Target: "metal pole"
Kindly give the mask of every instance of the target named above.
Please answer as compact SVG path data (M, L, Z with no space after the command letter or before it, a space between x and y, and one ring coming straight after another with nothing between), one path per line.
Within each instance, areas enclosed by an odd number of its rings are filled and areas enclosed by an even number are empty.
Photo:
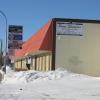
M0 38L0 70L2 66L2 40Z
M6 45L5 49L5 53L4 62L5 73L6 73L6 69L7 57L7 39L8 31L7 18L5 14L5 13L0 10L0 12L3 16L5 18L6 30L5 28L6 34L6 44L4 45Z

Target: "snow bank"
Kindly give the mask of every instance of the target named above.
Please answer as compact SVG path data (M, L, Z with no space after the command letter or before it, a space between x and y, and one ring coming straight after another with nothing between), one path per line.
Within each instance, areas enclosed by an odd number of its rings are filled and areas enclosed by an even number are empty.
M15 72L8 68L7 75L6 73L3 81L3 83L14 83L19 82L17 83L21 82L25 83L39 80L56 80L61 78L65 76L70 74L71 73L67 71L60 68L54 71L44 72L36 71L32 70L26 71Z
M9 73L6 74L2 83L1 85L0 83L0 100L2 99L3 100L23 100L100 100L100 77L93 77L85 75L73 73L64 69L60 68L53 71L45 72L41 72L32 70L26 71L15 72L11 70L11 72L9 69ZM27 84L24 84L25 83Z
M34 81L43 80L56 80L64 78L71 79L77 79L75 78L80 79L81 79L94 78L86 75L76 74L61 68L59 68L54 71L43 72L31 70L27 71L24 71L16 72L12 71L9 67L7 73L8 74L3 75L5 76L3 82L4 83L26 83Z
M11 71L12 71L10 67L11 66L6 65L6 72L9 73ZM2 66L1 70L3 71L5 67L5 66Z
M4 78L4 73L1 69L0 72L0 84Z

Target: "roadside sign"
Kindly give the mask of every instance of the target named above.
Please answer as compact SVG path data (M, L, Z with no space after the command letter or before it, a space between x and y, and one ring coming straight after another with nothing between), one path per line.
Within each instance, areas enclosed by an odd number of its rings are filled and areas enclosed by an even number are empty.
M23 38L22 34L23 32L23 27L21 26L13 25L9 25L9 29L8 40L8 49L21 49L22 48Z

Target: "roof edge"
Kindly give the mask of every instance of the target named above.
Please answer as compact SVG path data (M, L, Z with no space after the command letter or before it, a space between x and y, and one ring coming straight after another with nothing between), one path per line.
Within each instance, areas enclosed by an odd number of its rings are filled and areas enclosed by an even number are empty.
M52 22L53 21L61 22L59 21L65 22L63 21L70 22L77 22L90 23L100 23L100 20L96 20L92 19L94 20L90 19L80 19L68 18L52 18Z

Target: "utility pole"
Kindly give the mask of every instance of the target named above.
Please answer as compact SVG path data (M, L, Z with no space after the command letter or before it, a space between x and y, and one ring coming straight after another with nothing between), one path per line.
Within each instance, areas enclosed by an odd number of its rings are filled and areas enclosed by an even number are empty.
M5 20L5 27L6 39L5 38L6 42L5 40L6 44L4 45L6 45L4 51L5 49L4 54L5 54L4 57L4 70L6 74L6 70L7 58L7 48L8 48L7 44L8 32L8 27L7 18L4 12L0 10L0 15L1 13Z
M2 66L2 40L0 38L0 70Z

